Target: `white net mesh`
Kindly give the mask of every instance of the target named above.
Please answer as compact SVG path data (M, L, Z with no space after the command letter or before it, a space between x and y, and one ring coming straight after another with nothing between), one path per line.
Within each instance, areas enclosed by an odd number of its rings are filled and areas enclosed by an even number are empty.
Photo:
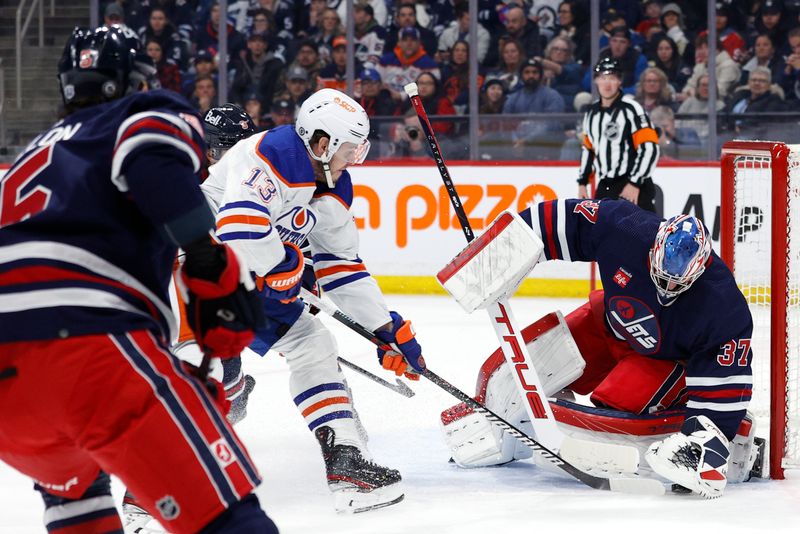
M754 323L752 345L753 355L753 397L750 410L756 417L759 436L768 437L770 424L782 425L786 438L786 444L783 463L785 467L800 466L800 408L798 395L800 356L800 232L800 146L793 146L789 158L789 187L787 191L787 218L785 227L779 227L776 231L787 231L788 246L786 251L771 251L772 179L771 156L737 156L734 165L734 273L738 283L749 303ZM783 422L783 414L771 414L770 400L771 378L771 360L778 362L787 378L786 395L787 416ZM786 324L781 330L786 335L786 355L773 354L770 336L771 309L773 305L786 305ZM785 264L789 297L787 303L773 301L771 291L771 271L773 264L780 269Z

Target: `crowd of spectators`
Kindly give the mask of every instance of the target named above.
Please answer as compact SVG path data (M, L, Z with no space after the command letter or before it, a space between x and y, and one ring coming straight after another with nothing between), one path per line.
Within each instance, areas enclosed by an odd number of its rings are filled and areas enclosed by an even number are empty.
M355 28L355 97L375 120L372 129L373 157L414 155L426 149L418 139L419 127L402 87L415 80L439 138L458 157L465 155L469 101L469 54L477 54L481 142L508 146L504 157L530 157L529 147L555 141L575 146L575 121L513 119L516 114L580 112L591 100L589 0L478 0L477 42L469 42L470 16L466 0L355 0L352 16ZM624 69L623 89L657 118L664 155L679 154L674 147L702 145L708 137L708 125L700 117L680 118L709 111L707 62L712 49L716 59L717 101L713 108L723 113L718 123L722 136L764 136L764 124L748 114L800 110L800 0L720 0L716 4L717 43L708 43L705 1L601 0L600 57L617 57ZM309 94L321 87L346 88L347 43L343 23L348 16L345 0L229 0L227 14L228 78L218 79L220 7L215 0L115 0L101 5L105 22L124 24L136 33L157 67L161 87L185 94L202 112L218 103L219 84L226 84L228 99L245 107L260 129L289 122Z

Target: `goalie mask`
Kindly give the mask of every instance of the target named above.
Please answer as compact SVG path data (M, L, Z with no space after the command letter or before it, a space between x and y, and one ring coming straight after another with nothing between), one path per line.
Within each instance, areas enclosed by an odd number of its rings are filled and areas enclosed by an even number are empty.
M678 295L687 290L704 272L711 253L711 245L707 230L699 219L684 214L671 218L661 224L649 255L651 278L656 286L659 302L665 306L670 305Z
M330 169L330 162L337 153L349 166L363 163L369 151L370 144L367 138L370 130L369 119L363 107L350 97L334 89L324 88L311 95L302 105L296 120L295 130L305 144L310 157L322 163L328 186L333 189L334 185ZM327 150L320 156L315 155L311 146L311 141L316 131L322 131L330 138Z

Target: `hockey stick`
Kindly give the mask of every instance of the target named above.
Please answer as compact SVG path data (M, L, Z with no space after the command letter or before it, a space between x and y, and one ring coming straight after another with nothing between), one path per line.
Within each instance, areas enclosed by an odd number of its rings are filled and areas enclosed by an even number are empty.
M379 384L405 397L411 398L416 394L407 384L399 379L396 379L396 384L393 384L387 381L351 362L340 357L337 357L339 363L345 366Z
M663 495L665 490L663 484L656 480L637 477L620 477L608 478L591 475L579 469L474 399L427 368L421 375L435 384L485 417L493 424L503 429L552 464L586 485L595 489L637 494ZM332 304L301 288L301 298L308 303L313 305L377 346L385 350L392 350L371 331L344 313ZM569 449L575 450L581 448L584 441L565 436L565 452ZM617 450L619 446L610 446L609 451ZM599 449L604 449L603 444L599 444ZM568 446L575 443L574 449Z
M513 315L507 297L503 298L487 307L490 318L505 358L511 369L520 395L523 400L537 438L550 449L560 450L565 435L557 427L552 410L544 395L544 390ZM437 140L419 96L416 83L410 83L404 88L410 99L419 119L440 174L463 232L468 243L474 240L475 236L466 213L451 179Z

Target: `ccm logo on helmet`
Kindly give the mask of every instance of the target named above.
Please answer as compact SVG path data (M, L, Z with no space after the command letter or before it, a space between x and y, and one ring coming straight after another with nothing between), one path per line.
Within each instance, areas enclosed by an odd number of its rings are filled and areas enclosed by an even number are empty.
M338 97L334 97L334 102L345 109L350 112L355 112L356 108L352 105Z

